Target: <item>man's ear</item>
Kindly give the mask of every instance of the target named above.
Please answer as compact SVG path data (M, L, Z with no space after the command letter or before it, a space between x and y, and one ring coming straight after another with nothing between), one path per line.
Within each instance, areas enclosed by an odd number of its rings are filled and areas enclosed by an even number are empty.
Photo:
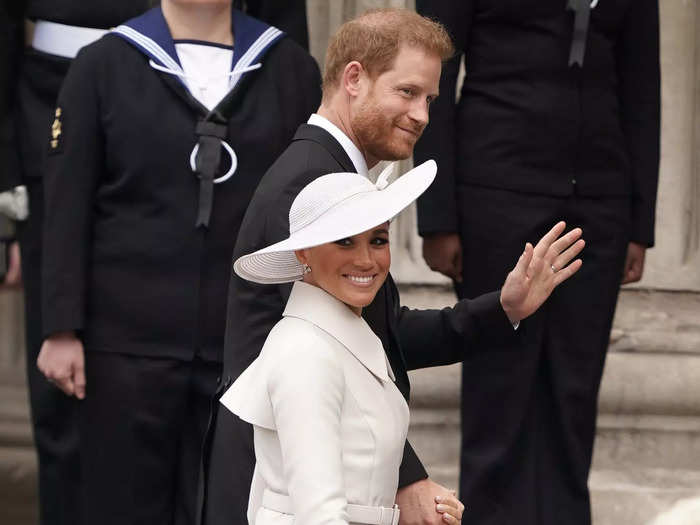
M342 78L342 88L351 96L355 97L359 95L362 89L362 84L363 80L366 75L366 72L361 64L357 61L351 61L344 67Z

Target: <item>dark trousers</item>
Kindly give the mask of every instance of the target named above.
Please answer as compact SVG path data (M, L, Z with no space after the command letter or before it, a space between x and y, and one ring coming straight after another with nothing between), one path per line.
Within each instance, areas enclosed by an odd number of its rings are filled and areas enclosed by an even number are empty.
M29 178L24 181L28 188L31 213L27 221L18 224L18 235L21 250L25 300L26 357L27 373L33 435L38 457L39 507L41 525L74 525L82 523L79 518L80 485L79 436L77 421L79 404L75 398L70 398L48 382L35 365L42 344L41 311L41 269L42 255L41 244L43 209L42 182L40 178Z
M201 448L209 416L211 399L216 389L221 367L219 363L206 362L196 358L192 362L91 351L86 352L86 398L82 403L81 431L82 447L81 451L85 486L85 523L92 525L193 525L199 478Z
M591 462L597 411L597 399L628 241L630 213L629 198L557 198L476 187L464 187L460 190L461 234L464 251L464 282L457 294L470 297L501 287L528 240L534 244L557 220L567 220L567 229L580 225L587 243L582 256L584 265L575 276L559 287L536 314L523 321L519 329L519 347L485 348L464 364L462 390L462 443L460 488L470 524L538 525L589 525L590 507L587 480Z

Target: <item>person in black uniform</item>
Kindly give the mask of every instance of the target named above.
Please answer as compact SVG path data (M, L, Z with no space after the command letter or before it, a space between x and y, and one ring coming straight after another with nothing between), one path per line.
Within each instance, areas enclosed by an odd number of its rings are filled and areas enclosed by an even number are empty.
M78 443L76 425L76 403L47 382L35 365L42 341L41 318L41 248L43 208L43 173L42 164L46 148L48 128L54 120L56 97L70 63L80 44L87 44L99 37L105 30L146 11L156 0L103 1L86 3L74 0L27 0L14 2L4 2L0 8L3 43L0 60L1 124L0 191L11 190L23 184L28 191L31 202L31 213L27 219L16 223L22 250L21 264L24 276L27 364L27 371L34 439L39 461L39 495L40 523L45 524L79 524L76 512L79 482ZM285 30L290 36L306 47L308 42L304 2L276 0L239 1L243 8L257 13L257 17ZM9 245L7 285L16 285L21 274L18 244ZM33 46L24 48L24 34L25 17L36 25L38 34ZM11 214L11 219L22 219L26 213L23 199L19 199L16 213Z
M510 262L525 241L538 237L555 217L582 226L588 243L583 270L563 288L557 289L546 305L518 333L527 349L516 364L506 350L480 353L463 366L461 494L474 524L575 525L591 522L587 481L593 449L598 393L619 286L641 279L645 249L654 245L654 223L659 157L659 25L657 0L571 0L531 0L509 3L492 0L419 0L417 11L444 23L455 39L458 55L444 67L439 98L431 110L431 123L416 148L415 161L434 157L440 167L436 182L418 203L420 233L424 236L424 257L430 266L455 280L458 297L473 297L499 284L509 269ZM463 55L467 72L459 102L455 102L456 75ZM474 267L489 269L475 280Z
M86 523L193 523L202 436L220 371L227 289L233 247L242 216L260 177L320 100L320 82L317 65L307 52L278 29L231 8L230 1L200 2L165 0L157 7L120 25L95 43L83 48L72 64L59 95L50 130L45 135L48 155L45 166L45 200L43 290L45 341L38 359L39 368L65 392L82 399L80 432Z
M389 9L370 12L344 24L332 39L326 57L322 103L317 113L298 129L291 144L264 176L247 210L234 251L235 258L288 237L289 231L288 210L299 191L313 179L332 172L356 172L367 176L368 168L383 160L395 160L410 157L415 142L427 124L428 106L437 94L442 60L453 53L449 39L443 28L408 10ZM513 345L517 338L511 322L519 321L541 304L538 300L531 304L532 309L508 308L514 303L521 304L523 290L512 285L519 272L514 270L504 286L503 280L492 288L504 288L441 310L412 310L400 306L398 290L390 275L362 315L382 342L402 394L409 398L408 370L457 362L489 340L494 345ZM213 434L206 459L208 476L204 523L210 525L244 523L255 462L252 427L225 410L214 411ZM221 394L257 356L270 329L281 317L291 286L260 286L233 276L230 283ZM435 508L434 496L450 497L448 491L431 480L407 441L399 475L398 501L403 524L454 523L440 515L441 507ZM584 246L577 229L555 242L565 226L561 222L533 249L529 245L520 260L520 267L534 254L548 283L559 283L580 267L580 260L567 265ZM563 269L556 275L541 260L545 258ZM521 359L519 350L510 354L514 361ZM538 298L544 302L551 288Z
M13 185L23 184L28 190L30 214L27 220L17 222L17 233L21 248L21 260L25 299L25 318L28 384L34 441L38 457L39 505L40 524L45 525L71 525L81 523L78 509L80 498L80 478L76 400L69 398L48 383L35 366L42 342L41 287L40 271L42 260L41 244L43 212L43 159L57 94L72 58L64 37L55 42L43 40L36 46L25 47L23 32L26 17L37 23L38 37L47 25L57 24L80 31L82 27L106 29L142 12L148 7L148 0L82 2L71 0L52 1L40 0L16 2L3 2L3 8L11 9L16 31L15 48L3 48L3 61L13 62L15 66L1 77L2 88L11 98L8 112L3 114L8 141L0 169L4 175L14 179Z

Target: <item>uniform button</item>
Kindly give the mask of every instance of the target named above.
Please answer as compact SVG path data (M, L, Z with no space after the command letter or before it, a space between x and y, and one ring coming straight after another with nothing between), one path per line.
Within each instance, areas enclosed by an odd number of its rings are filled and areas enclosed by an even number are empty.
M576 185L577 182L576 179L572 179L571 181L573 185Z
M218 386L221 382L222 377L219 375L216 379L216 383Z
M230 375L227 375L225 382L224 381L224 386L227 387L231 385L232 383L232 379Z

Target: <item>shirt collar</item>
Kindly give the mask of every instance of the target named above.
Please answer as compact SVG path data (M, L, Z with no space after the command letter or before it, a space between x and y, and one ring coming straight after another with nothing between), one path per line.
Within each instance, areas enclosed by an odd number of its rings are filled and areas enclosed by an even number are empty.
M379 379L385 382L395 379L381 341L370 328L362 317L358 316L339 300L321 288L297 280L294 285L283 314L286 317L293 317L308 321L330 335L340 343L374 375Z
M326 118L314 113L306 123L320 127L332 135L340 144L352 162L358 174L368 177L369 172L365 158L359 149L347 135L339 128Z

